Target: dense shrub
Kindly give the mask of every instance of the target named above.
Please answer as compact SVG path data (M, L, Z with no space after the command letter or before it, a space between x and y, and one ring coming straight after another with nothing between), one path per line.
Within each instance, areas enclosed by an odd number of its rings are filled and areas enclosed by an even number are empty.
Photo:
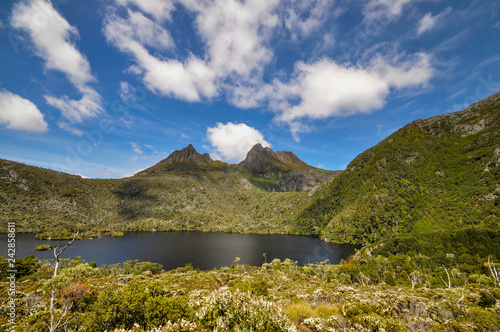
M253 295L260 296L267 296L268 292L269 286L267 282L263 280L259 280L255 281L244 281L236 283L232 288L232 290L241 289L239 290L247 291L251 292Z
M90 309L87 318L87 323L90 331L108 331L117 328L131 329L135 323L144 328L150 328L163 325L170 321L174 322L184 319L190 321L194 316L194 312L184 297L168 297L160 282L148 283L143 283L136 281L132 281L126 286L120 289L120 286L106 287L97 297L96 301Z
M274 303L265 301L256 297L247 292L237 290L233 293L228 291L224 292L213 292L204 302L201 309L198 313L198 317L204 327L214 331L233 331L237 330L250 331L264 331L268 332L279 331L293 331L294 327L282 311L281 307Z
M478 305L484 308L488 308L494 306L496 302L495 298L490 294L484 291L483 290L480 294L480 298L478 302Z

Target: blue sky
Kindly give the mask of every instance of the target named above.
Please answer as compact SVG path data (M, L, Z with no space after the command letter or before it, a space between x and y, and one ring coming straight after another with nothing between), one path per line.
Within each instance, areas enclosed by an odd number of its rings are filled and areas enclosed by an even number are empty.
M207 152L214 158L233 163L241 161L251 146L258 142L277 150L293 151L308 164L332 170L343 169L358 154L414 120L460 110L472 103L500 90L500 2L495 0L467 1L421 0L254 0L250 1L228 0L26 0L0 2L0 158L12 160L87 177L114 178L129 176L165 158L174 150L193 144L200 153Z

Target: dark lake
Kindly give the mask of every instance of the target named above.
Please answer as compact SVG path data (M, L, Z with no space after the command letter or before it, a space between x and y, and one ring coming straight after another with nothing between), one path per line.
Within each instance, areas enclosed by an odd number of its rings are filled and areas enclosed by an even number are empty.
M324 242L317 238L304 236L281 235L240 234L197 232L139 232L129 233L122 237L118 238L105 237L96 239L78 240L68 247L61 257L66 258L73 258L80 256L87 262L95 261L98 266L120 263L124 261L137 259L142 262L147 261L163 264L165 270L169 270L183 266L187 263L192 263L194 267L204 270L232 265L236 257L242 258L239 264L246 264L260 266L265 260L269 262L276 258L283 260L289 258L301 265L323 261L329 259L331 263L336 264L341 260L345 260L354 253L354 247L347 245L338 245ZM56 245L58 241L49 241L35 240L34 234L16 233L16 257L21 258L32 254L41 259L53 259L53 251L34 251L36 244L48 243ZM0 234L0 255L7 257L7 234ZM69 241L61 241L62 246Z

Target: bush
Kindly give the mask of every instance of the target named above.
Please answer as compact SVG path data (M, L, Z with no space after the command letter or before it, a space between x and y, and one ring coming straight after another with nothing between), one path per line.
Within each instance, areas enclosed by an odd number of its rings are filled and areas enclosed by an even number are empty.
M290 331L295 329L292 324L287 318L279 306L274 303L268 302L255 297L248 292L243 292L237 289L234 293L228 292L213 292L204 302L198 316L203 326L213 331L233 331L237 330L250 331Z
M248 291L257 296L267 296L268 292L269 286L267 282L263 280L258 280L260 281L244 281L236 283L231 289L234 290L239 289L244 291Z
M22 259L18 258L15 258L15 262L16 278L18 280L24 277L27 277L37 272L41 265L38 259L33 255L29 255ZM7 281L7 270L13 270L9 265L8 259L6 257L5 259L0 256L0 271L2 276L0 281Z
M161 284L157 282L153 283L141 283L134 280L121 290L118 286L110 287L106 287L98 296L87 317L87 323L90 331L102 331L120 328L131 329L136 323L145 328L151 328L166 324L169 321L174 322L184 319L190 321L194 316L194 310L188 305L187 300L183 297L167 297L165 292Z
M316 313L311 307L309 303L301 301L302 302L293 303L289 305L285 308L285 312L291 320L298 324L300 324L306 319L312 317L317 317Z
M494 306L496 302L496 299L490 294L484 291L483 290L480 294L480 298L478 302L478 304L480 307L487 308Z
M477 328L476 331L497 331L500 324L500 314L493 312L489 312L485 310L479 309L475 309L468 312L468 317L473 321Z
M146 271L150 271L153 274L159 274L163 269L163 265L159 264L160 263L145 262L143 263L137 263L135 267L138 268L141 273Z

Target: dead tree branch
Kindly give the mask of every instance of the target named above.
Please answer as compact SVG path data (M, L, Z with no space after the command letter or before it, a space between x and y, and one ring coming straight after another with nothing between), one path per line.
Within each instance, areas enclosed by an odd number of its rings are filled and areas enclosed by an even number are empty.
M489 256L488 259L488 264L489 268L494 280L495 285L495 289L498 286L500 286L500 276L493 261L493 260L492 256Z
M52 332L56 331L58 328L63 326L69 323L69 318L64 323L63 321L66 317L69 312L69 306L65 305L62 313L60 318L55 322L54 311L55 291L53 288L51 293L50 308L50 322L49 331ZM61 254L66 250L66 248L74 242L79 234L78 230L71 241L70 241L60 250L58 245L54 249L55 264L53 278L56 278L59 266L60 258Z

